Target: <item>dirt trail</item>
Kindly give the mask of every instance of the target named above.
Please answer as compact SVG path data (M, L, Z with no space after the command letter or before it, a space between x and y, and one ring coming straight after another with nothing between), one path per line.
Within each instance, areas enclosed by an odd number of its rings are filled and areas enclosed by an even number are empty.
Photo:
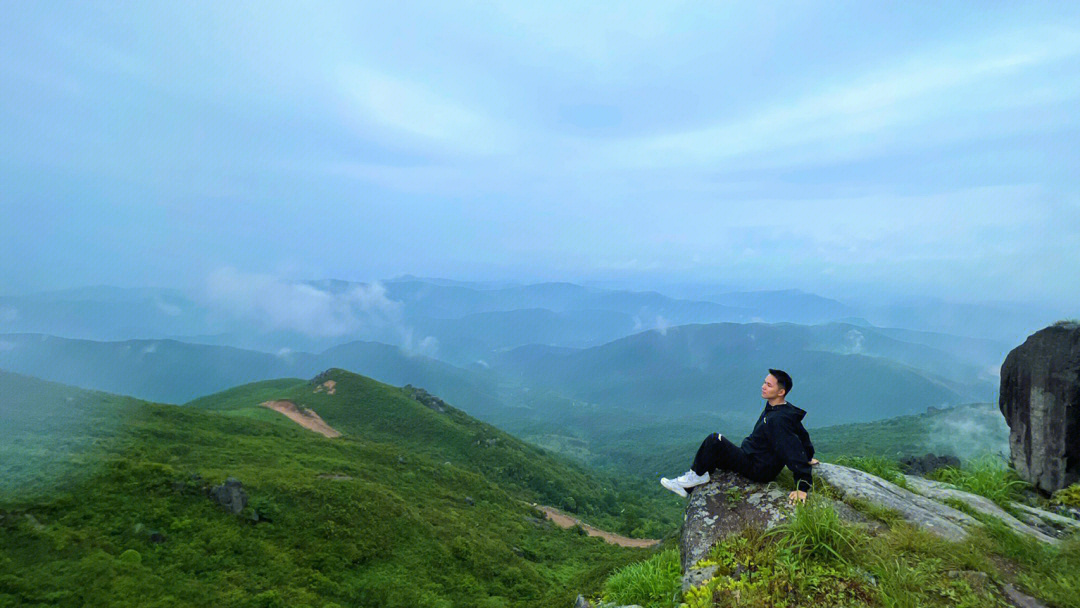
M653 546L660 542L658 539L639 539L631 538L604 531L582 523L577 519L549 506L539 505L532 505L545 513L548 519L560 527L565 528L581 525L586 531L588 536L597 536L610 543L625 547L632 547L645 548Z
M317 393L321 392L325 389L327 393L331 395L335 394L336 388L336 382L332 380L327 380L327 381L318 386L313 392Z
M340 432L330 426L315 412L307 408L298 408L292 401L267 401L259 404L282 414L301 426L330 438L342 436Z

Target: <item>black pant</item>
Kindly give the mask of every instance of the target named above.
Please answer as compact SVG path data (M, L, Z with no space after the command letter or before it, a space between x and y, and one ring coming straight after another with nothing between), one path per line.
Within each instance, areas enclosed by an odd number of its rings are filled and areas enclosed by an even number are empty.
M755 481L770 481L775 475L770 476L763 466L732 442L716 433L712 433L705 438L698 450L692 465L692 470L699 475L719 469L737 472L741 475Z

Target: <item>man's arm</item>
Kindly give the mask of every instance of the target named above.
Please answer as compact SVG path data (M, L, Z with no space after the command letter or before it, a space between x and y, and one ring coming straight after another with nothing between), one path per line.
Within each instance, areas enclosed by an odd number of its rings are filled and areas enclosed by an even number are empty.
M775 425L772 431L773 437L773 446L777 451L782 461L792 472L797 492L809 492L812 488L812 475L810 461L799 432L798 423L782 416L778 421L780 424Z

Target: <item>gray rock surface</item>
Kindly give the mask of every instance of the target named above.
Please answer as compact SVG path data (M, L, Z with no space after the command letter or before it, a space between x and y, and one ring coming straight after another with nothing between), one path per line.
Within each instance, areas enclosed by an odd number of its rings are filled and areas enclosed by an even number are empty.
M683 572L687 572L693 564L704 558L712 546L724 538L750 527L757 526L768 528L785 519L791 508L788 502L788 492L772 484L756 483L732 472L716 471L709 482L694 489L689 497L685 512L680 548Z
M1043 603L1032 597L1027 595L1015 588L1012 584L1007 583L1001 587L1003 591L1010 601L1019 608L1047 608Z
M1021 477L1043 491L1050 493L1080 480L1080 325L1073 323L1060 323L1037 332L1008 354L1001 368L999 406L1010 429L1010 447L1012 463Z
M978 526L978 521L964 513L928 498L918 495L878 477L857 469L825 463L814 466L814 474L838 490L845 500L857 499L870 502L897 511L903 519L949 540L957 541L967 537L963 525Z
M223 485L214 487L210 493L212 499L227 510L235 514L241 513L246 506L248 501L246 493L242 488L241 482L234 478L230 477L226 479Z
M978 512L998 518L1015 532L1032 537L1040 541L1053 544L1058 542L1057 538L1047 535L1038 528L1029 525L1021 521L985 497L960 490L948 484L915 476L907 475L906 479L908 486L923 495L941 501L951 499L958 500Z
M1080 531L1080 521L1055 513L1020 503L1013 502L1011 506L1020 513L1020 518L1030 525L1056 537L1067 535L1073 532Z

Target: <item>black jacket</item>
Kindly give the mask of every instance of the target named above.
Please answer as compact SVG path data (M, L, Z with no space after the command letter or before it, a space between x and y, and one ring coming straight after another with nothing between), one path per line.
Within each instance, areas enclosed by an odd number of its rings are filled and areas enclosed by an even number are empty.
M785 465L792 471L797 490L810 491L812 484L812 477L810 461L815 451L807 433L801 422L807 412L789 403L776 406L766 405L752 432L742 443L741 447L744 452L753 459L769 478L774 478Z

